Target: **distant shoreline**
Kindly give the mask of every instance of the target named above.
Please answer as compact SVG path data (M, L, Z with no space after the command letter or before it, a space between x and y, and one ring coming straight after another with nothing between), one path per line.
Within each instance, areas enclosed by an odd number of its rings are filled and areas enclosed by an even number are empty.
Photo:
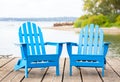
M19 21L29 21L42 22L40 21L45 22L71 22L75 21L78 17L50 17L36 18L31 18L33 17L29 18L22 18L8 17L5 18L4 16L3 18L1 17L0 16L0 21L7 21L5 22L12 21L10 22L15 21L13 22L17 21L21 22Z
M47 29L51 29L58 30L69 31L73 31L77 33L79 33L81 29L82 28L75 28L72 26L59 26L57 27L44 28ZM100 28L103 29L104 33L107 34L112 34L113 35L120 34L120 28L114 27L110 27L112 28Z

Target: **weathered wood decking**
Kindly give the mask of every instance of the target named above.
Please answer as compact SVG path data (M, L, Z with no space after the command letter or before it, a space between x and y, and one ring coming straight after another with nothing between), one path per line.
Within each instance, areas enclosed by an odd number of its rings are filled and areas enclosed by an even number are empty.
M73 70L73 76L69 76L69 59L65 58L61 58L60 61L60 71L61 75L60 76L56 76L55 73L55 67L53 67L42 69L35 68L33 69L29 69L29 78L25 78L24 75L24 70L22 69L18 71L14 71L13 69L15 64L18 59L19 58L1 58L0 61L0 82L120 82L120 58L116 57L115 58L109 57L107 57L107 61L105 73L105 77L101 77L101 69L99 68L82 68L78 69L74 67Z

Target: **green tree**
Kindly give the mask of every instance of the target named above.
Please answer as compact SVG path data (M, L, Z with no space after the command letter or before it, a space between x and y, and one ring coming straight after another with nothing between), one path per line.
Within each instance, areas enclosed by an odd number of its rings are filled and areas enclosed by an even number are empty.
M109 0L112 8L113 9L113 13L114 13L117 14L115 13L119 14L120 12L120 0Z
M92 14L97 14L95 10L96 10L98 0L84 0L84 10L89 13Z
M120 20L119 14L120 16L120 0L83 0L84 2L84 11L88 12L87 13L87 15L84 15L80 17L74 22L74 26L77 27L83 27L88 24L92 23L97 24L103 27L109 27L116 26L120 26L120 22L119 18Z
M108 15L112 13L115 14L119 14L120 12L120 0L84 0L84 10L89 13L92 14L97 15L95 14L99 14Z

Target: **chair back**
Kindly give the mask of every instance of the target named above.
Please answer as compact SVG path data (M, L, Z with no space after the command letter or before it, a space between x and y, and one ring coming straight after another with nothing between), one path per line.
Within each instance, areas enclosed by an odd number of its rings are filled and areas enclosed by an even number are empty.
M43 37L40 27L36 26L36 24L35 23L27 22L25 23L24 23L20 26L19 31L19 39L20 43L21 43L25 44L23 43L27 44L27 55L39 55L46 54L44 43ZM23 55L23 51L21 47L21 51L23 58L24 56Z
M99 27L98 25L90 24L88 27L88 25L84 28L81 30L79 37L79 41L78 54L91 55L103 55L103 32Z

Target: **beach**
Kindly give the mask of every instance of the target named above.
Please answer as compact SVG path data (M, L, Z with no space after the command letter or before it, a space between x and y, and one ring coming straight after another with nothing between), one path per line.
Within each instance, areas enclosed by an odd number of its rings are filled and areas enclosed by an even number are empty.
M47 28L48 29L60 30L69 31L73 31L77 33L79 33L81 29L82 28L74 28L74 26L59 26L55 27ZM112 35L120 34L120 28L114 27L107 28L105 27L100 28L103 30L104 34L114 34Z

